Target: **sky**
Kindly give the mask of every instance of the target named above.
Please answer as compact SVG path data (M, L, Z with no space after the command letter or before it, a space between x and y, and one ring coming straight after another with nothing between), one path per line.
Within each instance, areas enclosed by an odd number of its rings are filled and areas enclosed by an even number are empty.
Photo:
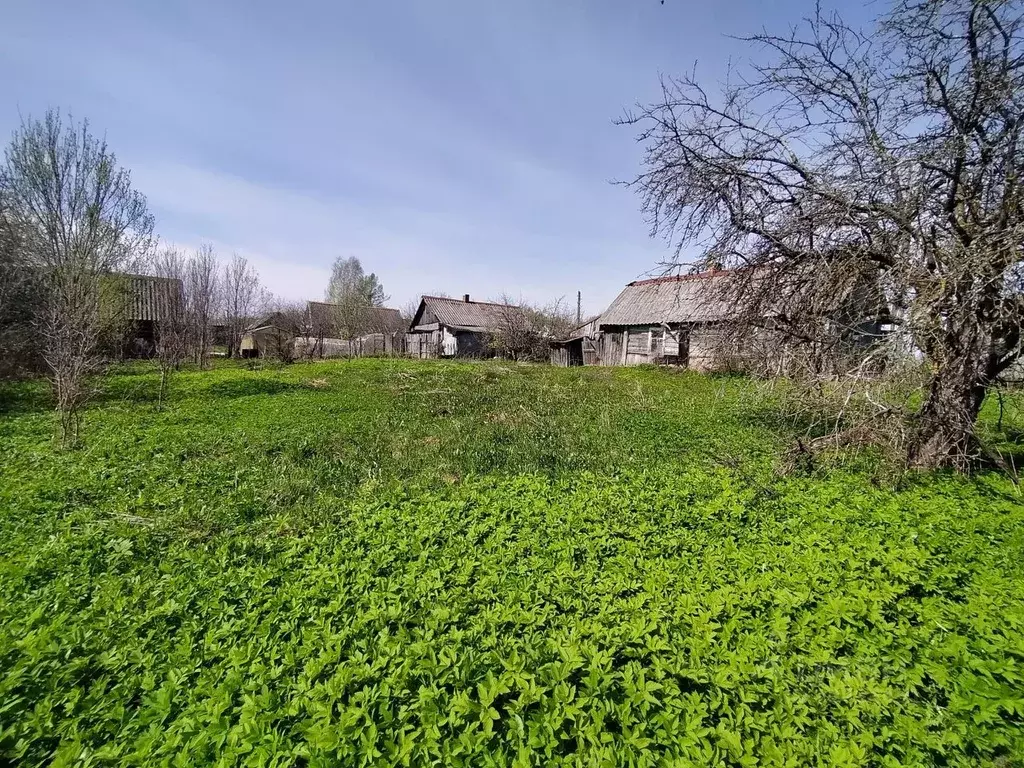
M758 55L735 37L767 29L781 33L810 10L810 2L636 0L206 0L0 1L0 136L8 137L23 119L59 107L103 135L150 204L161 240L187 249L209 242L223 258L236 251L251 260L268 289L284 299L322 299L334 258L355 256L379 277L397 308L426 292L490 299L503 294L543 304L563 297L572 306L581 290L584 312L600 312L628 281L650 273L673 255L669 243L651 236L636 193L612 182L630 179L642 169L635 129L612 123L628 107L657 98L660 77L692 70L712 86L723 79L727 67ZM872 9L848 1L843 15L870 18Z

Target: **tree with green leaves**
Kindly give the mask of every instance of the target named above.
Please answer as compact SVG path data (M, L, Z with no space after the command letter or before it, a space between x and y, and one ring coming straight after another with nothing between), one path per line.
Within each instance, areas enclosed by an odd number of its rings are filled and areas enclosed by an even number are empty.
M338 257L332 266L331 276L326 294L327 301L333 305L334 323L340 338L351 339L363 334L380 330L374 327L376 314L372 308L382 307L389 298L384 292L383 286L375 273L366 274L358 258L354 257L344 258Z

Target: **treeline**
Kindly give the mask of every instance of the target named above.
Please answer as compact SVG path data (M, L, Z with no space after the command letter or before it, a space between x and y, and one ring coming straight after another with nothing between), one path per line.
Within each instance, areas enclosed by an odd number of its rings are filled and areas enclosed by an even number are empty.
M145 196L133 187L130 172L121 166L105 141L92 135L88 122L78 123L51 109L42 119L26 118L12 136L0 168L0 376L45 372L51 381L60 423L60 440L65 446L77 441L81 409L90 396L91 378L113 359L141 352L158 356L165 374L187 361L206 366L218 332L227 354L238 354L245 325L271 302L253 267L238 254L221 264L211 246L203 246L191 253L160 247ZM138 350L138 275L162 278L149 287L150 350Z

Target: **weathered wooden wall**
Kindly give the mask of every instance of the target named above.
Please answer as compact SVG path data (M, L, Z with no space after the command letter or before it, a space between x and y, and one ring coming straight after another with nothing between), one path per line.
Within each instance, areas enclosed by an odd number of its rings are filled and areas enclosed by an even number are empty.
M631 326L623 328L606 330L595 339L590 341L590 346L584 345L584 364L609 366L632 365L669 362L685 364L687 352L687 331L681 328L667 329L662 326Z

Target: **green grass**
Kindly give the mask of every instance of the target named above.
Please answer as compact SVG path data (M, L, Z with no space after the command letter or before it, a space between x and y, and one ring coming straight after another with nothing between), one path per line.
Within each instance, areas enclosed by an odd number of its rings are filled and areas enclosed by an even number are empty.
M59 452L42 384L9 385L0 394L0 763L39 765L1019 765L1024 756L1024 504L1011 482L995 473L909 477L894 485L883 468L864 458L802 474L780 475L775 468L789 441L769 397L745 380L645 369L560 369L507 365L361 360L252 371L230 364L173 378L168 406L156 410L156 374L145 364L121 369L86 415L81 449Z

